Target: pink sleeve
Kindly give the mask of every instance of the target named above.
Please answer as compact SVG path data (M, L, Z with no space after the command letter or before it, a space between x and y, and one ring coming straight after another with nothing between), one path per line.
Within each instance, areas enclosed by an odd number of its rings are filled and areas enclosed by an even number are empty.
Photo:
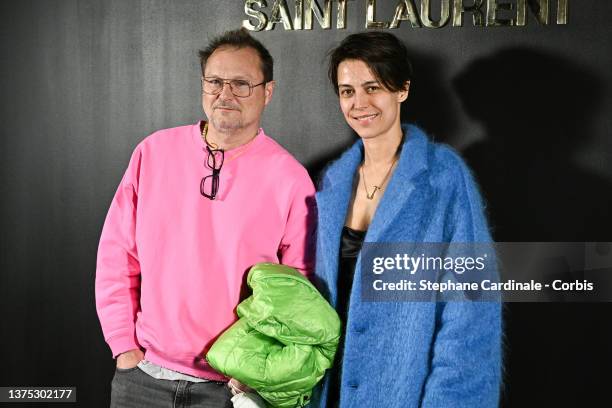
M310 279L312 278L315 258L316 236L315 238L317 218L315 196L315 188L305 169L298 182L295 184L284 234L279 250L279 258L282 264L290 266L297 269Z
M139 309L140 287L140 268L135 239L136 213L138 197L138 183L141 161L141 150L137 147L132 156L127 170L117 190L112 202L104 224L98 249L97 265L95 285L96 307L106 342L109 344L114 357L128 350L139 348L135 334L135 320L136 314Z

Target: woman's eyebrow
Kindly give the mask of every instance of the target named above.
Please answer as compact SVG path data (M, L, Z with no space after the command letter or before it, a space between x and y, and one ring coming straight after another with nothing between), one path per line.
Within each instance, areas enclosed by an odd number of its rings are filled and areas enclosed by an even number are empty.
M375 80L371 80L373 81L367 81L361 84L361 86L378 85L379 85L379 81Z

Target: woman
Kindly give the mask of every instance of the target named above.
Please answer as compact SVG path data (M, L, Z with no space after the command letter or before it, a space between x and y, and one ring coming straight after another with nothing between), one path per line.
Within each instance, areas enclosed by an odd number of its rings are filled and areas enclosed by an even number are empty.
M362 302L358 255L362 242L491 242L480 197L469 171L457 154L447 147L432 143L419 128L400 123L400 107L408 99L411 70L406 48L395 36L382 32L366 32L348 36L330 55L329 77L338 96L344 118L361 139L325 170L317 197L319 224L316 273L345 324L344 344L336 360L336 370L327 376L318 399L319 406L402 408L419 407L497 407L501 370L501 331L500 304L496 302Z

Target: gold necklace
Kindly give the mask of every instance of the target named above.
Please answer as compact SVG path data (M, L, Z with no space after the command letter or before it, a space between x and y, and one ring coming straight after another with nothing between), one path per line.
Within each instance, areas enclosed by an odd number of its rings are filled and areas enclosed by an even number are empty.
M212 142L210 142L207 140L208 128L208 122L205 122L201 133L202 138L205 144L212 148L212 149L216 150L218 149L218 145Z
M219 149L218 145L214 143L207 140L208 128L208 122L205 122L201 133L201 136L204 143L214 150L222 150L224 149ZM225 162L227 163L235 159L244 153L248 150L252 143L253 139L244 145L242 149L237 152L232 156L226 159Z
M398 159L397 155L396 155L385 175L385 176L379 185L374 185L373 190L371 194L368 192L367 183L365 175L364 164L360 167L363 183L366 194L367 199L372 200L374 197L377 191L381 190L382 191L387 180L390 174L393 167Z

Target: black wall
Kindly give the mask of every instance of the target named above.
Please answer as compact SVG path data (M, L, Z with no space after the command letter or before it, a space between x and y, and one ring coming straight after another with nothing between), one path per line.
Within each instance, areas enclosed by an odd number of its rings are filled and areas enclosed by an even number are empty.
M0 236L0 386L77 386L79 406L107 407L114 362L103 339L95 311L93 292L97 243L107 208L135 144L156 129L191 123L201 118L197 49L221 31L239 27L244 18L242 1L81 0L51 1L3 0L0 4L1 71L0 144L1 231ZM569 1L569 24L541 26L531 16L526 27L473 27L468 17L464 27L412 28L405 22L394 33L406 41L413 53L416 72L404 117L421 125L437 139L451 144L464 152L482 187L497 241L612 241L610 215L612 187L612 46L612 2L591 0ZM503 405L507 407L610 406L612 398L606 396L610 376L596 373L602 368L608 372L612 358L612 307L608 304L506 304L506 374ZM254 34L268 46L275 59L276 94L263 119L265 129L303 162L315 177L320 168L353 140L326 78L325 52L346 35L365 28L365 0L349 1L347 29L301 31L285 31L282 26ZM395 1L378 1L377 18L391 20Z

